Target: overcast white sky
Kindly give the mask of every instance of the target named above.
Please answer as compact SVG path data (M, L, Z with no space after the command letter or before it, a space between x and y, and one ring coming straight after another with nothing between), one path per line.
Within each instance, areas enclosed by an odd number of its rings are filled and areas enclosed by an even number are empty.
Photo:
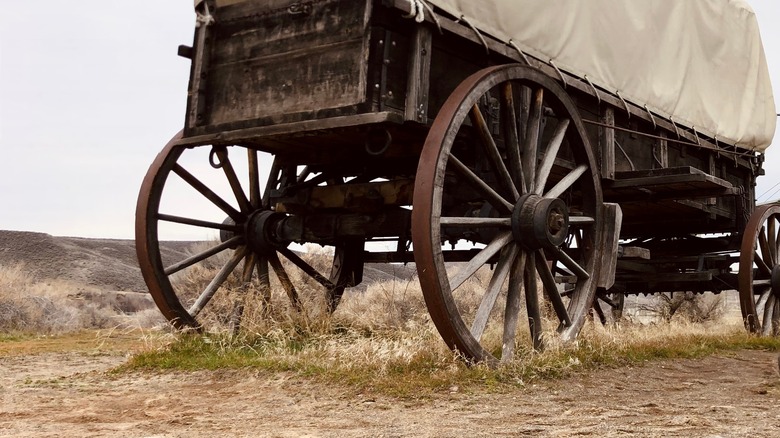
M134 209L140 183L151 161L168 140L183 124L189 63L176 55L177 45L191 43L194 19L191 0L138 0L131 2L111 0L84 0L73 2L58 0L29 0L25 1L4 1L0 24L0 229L38 231L58 235L93 237L133 238ZM749 0L758 17L779 109L780 97L780 0ZM759 179L758 194L780 199L780 192L770 188L780 181L780 135L775 135L775 146L767 152L767 176Z

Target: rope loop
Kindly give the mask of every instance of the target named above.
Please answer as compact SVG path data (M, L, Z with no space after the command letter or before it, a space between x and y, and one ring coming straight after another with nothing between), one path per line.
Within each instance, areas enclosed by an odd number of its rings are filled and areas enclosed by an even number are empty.
M426 19L424 14L425 10L425 5L423 0L409 0L410 5L411 9L409 14L404 16L404 18L413 18L417 23L421 23Z
M484 38L477 28L469 21L466 19L464 15L461 15L458 21L462 21L468 25L474 32L477 36L485 48L488 55L490 54L489 46Z
M584 75L584 78L588 84L589 84L592 89L594 93L597 98L599 106L601 103L601 98L599 93L597 89L588 77L587 75Z
M511 39L506 43L510 46L516 50L520 55L528 66L532 66L531 65L530 61L526 55L516 43Z
M211 15L208 4L207 2L203 2L203 12L196 10L196 28L200 27L201 25L208 26L212 25L215 21L213 15Z
M563 83L564 88L567 88L567 82L562 72L555 64L552 58L547 62L555 69Z

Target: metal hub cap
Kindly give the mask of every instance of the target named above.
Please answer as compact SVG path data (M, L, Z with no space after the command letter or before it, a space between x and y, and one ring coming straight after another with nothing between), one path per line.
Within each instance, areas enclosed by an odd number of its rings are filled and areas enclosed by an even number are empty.
M569 219L569 213L565 203L558 198L549 199L533 194L526 194L519 199L513 210L511 223L513 235L515 240L529 250L556 247L563 244L568 233Z

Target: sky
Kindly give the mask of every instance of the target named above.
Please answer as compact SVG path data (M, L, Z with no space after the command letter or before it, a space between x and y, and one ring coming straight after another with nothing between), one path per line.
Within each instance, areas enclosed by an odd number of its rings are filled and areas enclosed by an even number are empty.
M133 238L136 200L142 179L155 156L184 123L189 61L175 55L179 44L191 45L194 21L191 0L137 0L130 2L111 0L83 0L76 2L57 0L30 1L4 1L0 22L0 229L44 232L52 235L113 238ZM780 112L780 0L748 0L757 15L774 88L776 104ZM760 177L757 191L759 201L780 198L780 136L779 132L766 155L766 176Z

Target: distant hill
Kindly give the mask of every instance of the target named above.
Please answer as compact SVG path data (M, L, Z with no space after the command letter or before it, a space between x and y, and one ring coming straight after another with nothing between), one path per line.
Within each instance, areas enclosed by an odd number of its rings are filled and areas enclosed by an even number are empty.
M72 281L110 291L147 292L147 288L143 280L137 260L134 240L85 238L52 236L44 233L0 230L0 265L23 264L25 270L37 280L56 279ZM365 283L390 280L394 278L409 279L414 275L413 265L366 265L364 279ZM165 242L163 245L164 257L168 256L172 259L183 259L186 249L196 242Z

